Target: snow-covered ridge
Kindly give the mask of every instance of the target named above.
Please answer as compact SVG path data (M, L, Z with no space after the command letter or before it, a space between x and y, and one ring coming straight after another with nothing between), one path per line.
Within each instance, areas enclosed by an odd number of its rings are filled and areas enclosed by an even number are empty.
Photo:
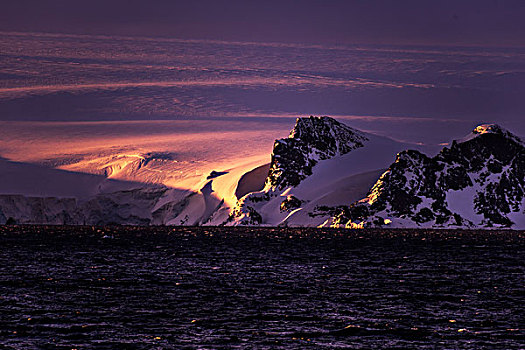
M498 134L502 134L504 130L498 125L496 124L482 124L476 127L475 127L472 133L477 134L482 134L491 133Z
M348 201L361 198L372 185L392 160L392 153L404 149L407 145L388 139L356 130L330 117L310 117L298 119L288 138L277 140L275 143L267 179L263 190L248 194L239 200L228 220L227 225L310 226L318 226L328 219L336 207L346 205Z
M179 159L168 147L155 152L126 152L98 154L68 163L58 162L55 169L39 164L19 163L0 158L0 222L56 224L226 225L307 226L366 227L500 227L525 228L525 146L520 138L494 124L480 125L466 139L454 141L433 158L417 150L406 150L414 146L357 130L329 117L298 118L288 137L275 141L270 164L267 157L241 157L233 164L213 168L199 174L192 170L191 186L173 186L169 184L183 184L185 173L178 171Z
M110 159L109 164L105 158L90 163L99 174L89 174L67 170L49 168L42 165L16 162L0 159L0 224L7 222L45 224L82 224L97 225L112 224L135 225L202 225L211 222L212 217L222 222L228 217L229 210L236 202L235 192L240 178L260 163L255 161L223 171L214 171L202 176L201 182L192 188L176 188L153 182L152 177L147 177L145 182L127 180L126 178L139 179L142 174L159 173L159 179L164 176L158 162L163 160L170 161L163 155L147 155L118 155ZM247 179L244 188L262 188L265 179L258 172ZM118 171L108 171L108 164Z
M493 135L500 135L512 139L516 142L523 143L523 141L517 136L513 134L504 128L497 124L480 124L473 129L471 133L456 142L466 142L471 140L482 135L492 134Z
M297 186L304 179L312 174L312 168L320 161L343 155L354 149L361 148L368 139L365 134L344 124L338 122L334 119L326 116L320 117L311 116L307 118L298 118L288 138L275 141L270 168L265 188L282 189L292 186Z
M522 141L516 136L493 124L479 126L472 131L475 136L460 142L453 142L450 148L445 148L437 155L431 158L417 151L405 151L398 154L396 160L374 185L366 197L340 210L328 224L338 227L380 227L384 226L397 227L510 227L518 229L525 229L525 148Z

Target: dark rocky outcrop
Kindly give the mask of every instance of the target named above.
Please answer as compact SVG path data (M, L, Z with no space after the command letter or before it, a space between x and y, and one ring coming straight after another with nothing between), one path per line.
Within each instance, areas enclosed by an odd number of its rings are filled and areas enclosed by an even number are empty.
M262 217L256 208L281 195L287 188L296 187L305 179L313 173L313 169L320 161L346 154L355 149L362 147L368 139L364 133L349 127L330 117L317 117L312 116L305 118L298 118L288 138L276 140L274 146L270 165L264 187L261 191L251 193L239 199L238 203L230 215L227 223L236 222L242 225L253 225L263 221ZM300 207L305 202L295 196L287 196L280 204L280 212L289 212Z
M266 187L282 189L290 186L294 187L307 177L312 174L312 169L319 161L345 154L354 149L364 146L363 142L367 141L366 136L359 131L349 127L329 117L317 117L311 116L307 118L298 118L295 125L288 138L277 140L274 145L269 173L266 182Z
M340 210L333 218L333 225L353 227L382 226L392 221L397 221L399 226L427 225L435 227L454 226L510 227L515 223L509 218L509 214L525 215L523 204L525 185L525 148L523 142L516 136L496 125L490 124L477 127L470 136L461 141L454 141L449 148L443 148L439 154L431 158L417 151L410 150L399 153L395 161L373 186L367 198ZM465 213L473 212L478 220L476 222Z

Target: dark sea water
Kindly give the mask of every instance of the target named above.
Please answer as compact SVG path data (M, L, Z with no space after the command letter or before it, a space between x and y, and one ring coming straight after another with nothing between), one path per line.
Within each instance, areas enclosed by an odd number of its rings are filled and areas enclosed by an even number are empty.
M12 349L85 349L89 348L172 349L237 349L379 348L516 349L525 348L525 233L513 231L441 231L419 230L361 231L306 229L157 228L22 227L0 227L0 348Z

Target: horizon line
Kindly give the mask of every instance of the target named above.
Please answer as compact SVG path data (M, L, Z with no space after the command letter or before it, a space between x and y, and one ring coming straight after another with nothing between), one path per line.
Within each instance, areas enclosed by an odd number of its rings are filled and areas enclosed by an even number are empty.
M525 49L525 45L513 46L486 45L472 44L449 44L437 43L433 44L423 43L352 43L322 44L324 43L288 42L262 41L248 41L217 39L203 38L184 38L172 36L127 35L115 34L74 33L66 32L30 31L19 31L0 30L0 35L29 36L27 35L54 37L84 38L107 39L134 40L166 42L193 43L204 43L228 45L280 47L321 49L338 50L357 50L361 47L369 49L372 48L382 51L380 48L401 48L405 50L392 50L395 51L415 51L409 48L436 48L459 49L494 49L498 50L513 49L518 50Z

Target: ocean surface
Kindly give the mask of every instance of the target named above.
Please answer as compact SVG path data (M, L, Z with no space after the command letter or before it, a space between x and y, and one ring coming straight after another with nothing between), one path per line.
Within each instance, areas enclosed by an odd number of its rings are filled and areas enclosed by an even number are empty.
M404 348L519 349L525 348L525 232L511 231L379 230L367 231L316 229L127 227L76 227L4 226L0 228L0 349L86 349L90 348L169 349L337 349Z

